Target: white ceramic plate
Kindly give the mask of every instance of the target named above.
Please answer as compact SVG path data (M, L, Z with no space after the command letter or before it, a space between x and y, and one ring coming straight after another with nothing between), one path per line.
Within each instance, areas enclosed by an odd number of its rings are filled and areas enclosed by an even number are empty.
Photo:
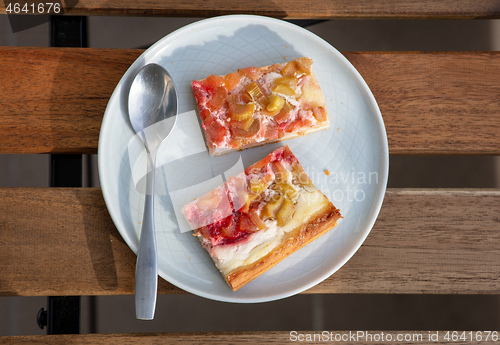
M341 54L326 42L310 32L287 22L258 16L232 15L203 20L184 27L163 38L143 53L126 72L111 97L105 113L100 134L98 156L100 181L105 201L116 227L132 250L137 252L144 200L144 196L137 185L142 163L131 152L134 133L128 120L127 103L130 84L137 71L147 63L155 62L165 67L172 75L178 91L180 116L175 129L179 137L187 138L162 146L158 181L166 181L168 189L155 198L155 220L159 253L159 275L169 282L191 293L215 300L235 302L259 302L275 300L299 293L322 281L340 268L359 248L369 233L379 212L385 192L388 174L388 147L384 124L376 102L368 87L356 70ZM262 158L274 149L287 143L315 183L341 211L343 218L335 229L287 258L272 269L236 292L230 290L195 237L188 232L182 232L173 205L179 202L178 196L195 189L201 197L200 183L211 177L212 185L205 183L206 189L215 187L221 179L221 175L237 162L240 156L245 167ZM331 128L310 135L217 158L210 158L204 147L202 134L193 112L195 104L190 87L191 80L204 78L211 74L225 74L244 67L266 65L290 60L302 56L311 57L314 61L313 68L324 93L331 122Z

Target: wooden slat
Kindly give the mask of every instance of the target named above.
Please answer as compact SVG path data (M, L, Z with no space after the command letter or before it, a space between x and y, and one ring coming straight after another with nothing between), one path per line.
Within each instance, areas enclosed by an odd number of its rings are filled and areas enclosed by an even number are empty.
M372 91L381 111L387 131L390 153L395 154L500 154L500 82L500 52L492 53L458 53L347 53L346 57L350 60L363 77Z
M360 0L356 1L342 0L333 1L323 0L312 1L296 0L253 1L235 0L222 0L206 1L202 0L182 1L147 1L117 0L111 1L91 0L70 1L63 2L62 13L74 15L127 15L156 16L189 16L200 17L230 14L253 14L271 16L281 18L418 18L448 19L465 18L498 18L500 14L500 9L496 0L463 0L458 2L450 0L394 0L380 1ZM10 2L0 3L0 13L6 13L6 7ZM26 11L31 14L39 14L38 8L33 9L29 6ZM27 0L20 0L21 8Z
M350 261L330 278L308 291L308 293L361 293L500 294L500 225L498 211L500 204L500 190L426 190L390 189L387 193L380 215L372 231L363 245ZM69 188L1 188L0 196L0 295L22 295L35 296L58 295L100 295L133 294L135 256L121 238L107 212L100 189L92 188L75 189ZM162 280L158 291L164 294L183 292Z
M142 51L47 48L0 48L0 74L2 78L0 85L0 92L3 96L0 100L0 153L95 153L97 149L98 137L104 111L108 101L121 76Z
M385 121L391 154L500 154L500 82L500 52L480 53L465 53L345 53L367 82L376 98ZM122 75L143 50L64 49L44 48L0 48L0 94L0 153L93 153L97 152L98 136L103 114L109 98Z
M33 344L46 345L88 344L99 345L103 344L110 345L114 344L118 345L137 344L149 345L154 344L178 344L182 345L199 344L217 344L221 345L238 344L285 344L292 343L323 344L327 343L364 345L365 344L406 344L410 345L427 344L448 344L452 343L463 344L498 344L498 331L492 332L468 331L464 333L465 341L459 338L453 341L455 335L458 337L462 336L462 331L455 333L444 331L386 331L356 330L352 331L346 330L323 330L321 331L274 331L259 332L175 333L117 334L54 335L16 336L0 337L0 344L12 345Z

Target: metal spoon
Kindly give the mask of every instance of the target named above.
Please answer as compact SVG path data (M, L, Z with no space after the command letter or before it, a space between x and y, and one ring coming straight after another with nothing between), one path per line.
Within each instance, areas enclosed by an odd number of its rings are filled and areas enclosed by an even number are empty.
M147 64L138 72L131 85L128 102L129 117L133 128L142 140L146 149L148 160L148 173L146 177L146 191L145 204L139 248L137 254L135 281L135 306L137 319L149 320L153 319L156 305L158 279L157 274L157 253L154 223L154 193L156 156L157 150L160 145L170 133L176 121L177 107L177 93L171 77L164 68L156 64Z

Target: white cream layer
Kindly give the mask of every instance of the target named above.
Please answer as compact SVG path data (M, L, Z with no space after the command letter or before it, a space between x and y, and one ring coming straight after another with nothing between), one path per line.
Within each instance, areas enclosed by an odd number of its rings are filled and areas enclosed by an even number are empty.
M312 217L328 205L328 201L320 191L308 192L302 191L297 202L295 212L291 220L283 227L278 226L276 220L270 221L266 221L267 228L256 232L252 234L242 243L228 244L212 247L211 251L211 255L218 269L225 275L239 267L248 265L258 260L263 257L280 244L283 237L287 233L308 221Z

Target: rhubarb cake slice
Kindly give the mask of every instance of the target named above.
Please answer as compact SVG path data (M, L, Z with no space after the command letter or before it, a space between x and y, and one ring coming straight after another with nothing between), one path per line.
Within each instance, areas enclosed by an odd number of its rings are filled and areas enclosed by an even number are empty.
M286 257L332 229L341 217L339 210L316 188L288 146L284 146L274 151L263 159L250 166L242 173L228 179L224 184L184 206L182 212L202 245L207 251L225 280L233 290L237 290L271 268Z
M330 123L323 94L312 68L313 60L304 56L289 62L260 67L247 67L223 76L211 75L205 79L192 82L192 88L210 154L214 156L295 137L328 128Z

